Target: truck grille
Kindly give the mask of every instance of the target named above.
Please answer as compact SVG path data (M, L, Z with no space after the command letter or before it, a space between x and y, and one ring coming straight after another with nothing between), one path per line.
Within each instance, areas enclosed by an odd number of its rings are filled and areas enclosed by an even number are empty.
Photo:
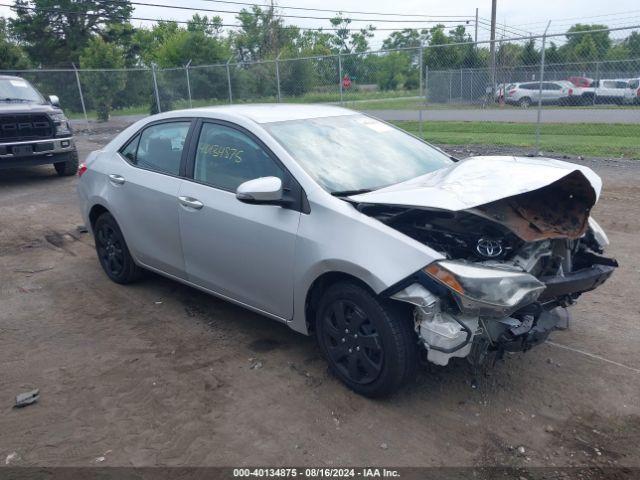
M54 133L52 123L48 116L44 114L24 114L0 115L0 142L15 141L23 141L45 139L52 138Z

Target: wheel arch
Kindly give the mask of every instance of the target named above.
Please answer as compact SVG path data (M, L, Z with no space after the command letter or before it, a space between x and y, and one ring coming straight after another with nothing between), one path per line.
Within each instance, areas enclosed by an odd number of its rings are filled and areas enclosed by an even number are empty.
M315 326L317 307L322 295L330 286L343 281L348 281L356 284L369 291L372 295L377 296L377 294L373 288L363 280L352 274L341 271L327 271L318 276L311 284L306 293L304 314L307 331L311 335L315 330Z
M111 213L108 208L103 205L99 203L95 203L89 211L88 217L90 224L91 231L93 232L96 220L104 213Z

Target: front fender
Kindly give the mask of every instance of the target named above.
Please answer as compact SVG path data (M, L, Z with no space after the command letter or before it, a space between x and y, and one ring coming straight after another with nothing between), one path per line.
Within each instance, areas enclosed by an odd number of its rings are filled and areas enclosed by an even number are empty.
M301 216L296 247L294 274L294 315L289 325L294 330L307 334L308 330L305 315L305 307L307 295L312 285L321 275L331 272L345 273L358 279L367 285L377 294L411 275L433 261L444 257L430 248L368 216L357 211L351 204L337 199L333 202L312 202L310 198L311 214Z

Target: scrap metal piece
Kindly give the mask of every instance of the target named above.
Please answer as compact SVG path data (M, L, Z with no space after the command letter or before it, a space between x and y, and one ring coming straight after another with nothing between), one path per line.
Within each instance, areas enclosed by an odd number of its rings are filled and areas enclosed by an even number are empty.
M35 389L28 392L21 393L16 396L16 401L14 407L17 408L22 408L32 404L39 400L39 389Z

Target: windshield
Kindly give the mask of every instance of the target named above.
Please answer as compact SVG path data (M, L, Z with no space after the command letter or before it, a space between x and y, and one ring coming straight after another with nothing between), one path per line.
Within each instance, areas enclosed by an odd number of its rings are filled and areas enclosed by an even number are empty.
M338 116L269 123L264 126L271 134L322 187L333 193L366 190L372 190L407 180L433 171L451 164L451 159L445 154L396 128L379 121L363 115Z
M0 101L16 101L42 103L45 103L43 97L25 80L18 78L0 78Z

